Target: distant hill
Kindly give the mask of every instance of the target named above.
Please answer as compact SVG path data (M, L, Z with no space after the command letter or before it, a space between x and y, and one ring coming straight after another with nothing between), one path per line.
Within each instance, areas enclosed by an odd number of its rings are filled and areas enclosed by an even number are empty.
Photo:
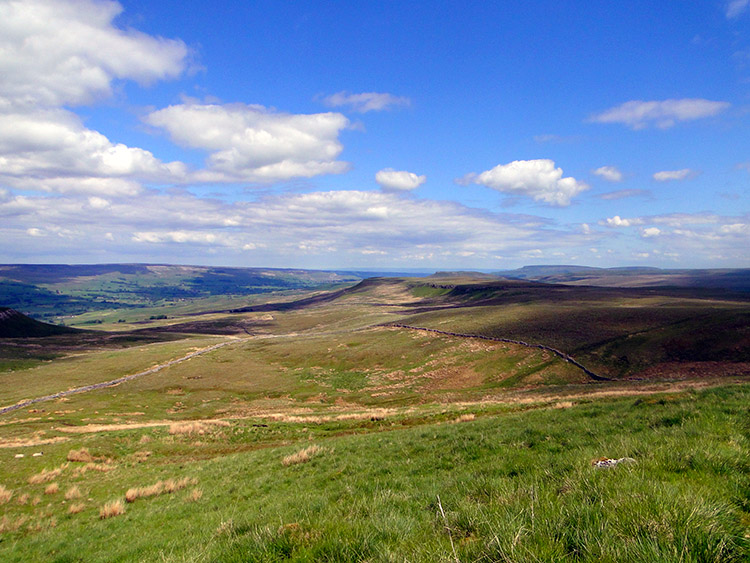
M644 267L601 268L571 265L535 265L512 270L494 272L495 275L509 278L570 285L587 285L605 287L671 287L720 289L735 291L750 292L750 269L664 269Z
M32 319L27 316L12 309L4 307L0 307L0 338L32 338L71 333L83 332L72 328L45 323Z
M312 289L324 286L361 281L361 277L353 273L296 269L240 268L146 264L103 264L99 265L0 265L0 305L18 310L40 319L74 315L97 310L137 307L216 296L235 295L243 296L285 290Z

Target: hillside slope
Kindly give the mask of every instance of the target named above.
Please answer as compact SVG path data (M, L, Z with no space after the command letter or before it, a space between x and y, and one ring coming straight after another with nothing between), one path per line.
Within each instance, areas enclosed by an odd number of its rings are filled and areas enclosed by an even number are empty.
M62 334L66 334L83 332L76 329L41 322L30 318L12 309L4 307L0 307L0 338L36 338Z

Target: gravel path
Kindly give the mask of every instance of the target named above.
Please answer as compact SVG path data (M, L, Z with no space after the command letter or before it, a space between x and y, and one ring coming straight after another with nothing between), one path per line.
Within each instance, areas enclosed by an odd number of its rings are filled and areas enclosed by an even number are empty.
M247 339L231 339L209 347L194 351L182 357L168 361L143 371L108 381L75 388L49 395L21 401L15 404L0 408L0 415L20 409L36 403L57 399L70 395L114 386L119 384L139 377L157 372L168 367L172 366L231 344L243 341Z
M422 327L394 323L390 323L389 326L414 330L425 331L456 337L481 339L491 341L517 344L524 346L548 351L580 369L588 376L597 381L613 381L612 379L596 374L584 366L567 354L554 348L540 344L531 344L523 341L503 338L499 338L480 335L457 333Z

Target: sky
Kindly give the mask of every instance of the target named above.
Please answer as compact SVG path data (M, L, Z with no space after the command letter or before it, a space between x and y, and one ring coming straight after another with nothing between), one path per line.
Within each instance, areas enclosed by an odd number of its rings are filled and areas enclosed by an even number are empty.
M531 264L697 268L750 267L750 0L584 1L509 0L501 2L429 1L335 2L148 0L0 0L0 263L158 263L329 269L509 269Z

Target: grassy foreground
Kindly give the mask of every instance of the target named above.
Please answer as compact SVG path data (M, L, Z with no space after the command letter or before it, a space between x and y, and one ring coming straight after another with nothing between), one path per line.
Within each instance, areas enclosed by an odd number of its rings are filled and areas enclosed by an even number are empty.
M452 411L419 421L413 412L408 426L391 420L342 421L235 419L200 435L149 428L110 433L105 442L95 436L81 436L45 451L44 460L12 460L12 450L3 451L1 524L0 557L3 561L674 561L748 561L750 553L750 384L679 394L559 403L560 408L534 406L463 408L463 417ZM240 449L243 442L258 449L203 459L190 458L191 447L213 441ZM113 470L80 470L88 465L108 465L102 460L65 461L70 449L86 445L93 456L107 455ZM635 458L635 464L595 470L590 461L601 456ZM101 520L100 511L107 502L121 500L125 512ZM63 468L53 478L38 484L28 482L42 468ZM140 487L143 494L131 503L123 502L128 491ZM266 431L274 436L264 443L257 435ZM53 482L59 490L44 494Z

